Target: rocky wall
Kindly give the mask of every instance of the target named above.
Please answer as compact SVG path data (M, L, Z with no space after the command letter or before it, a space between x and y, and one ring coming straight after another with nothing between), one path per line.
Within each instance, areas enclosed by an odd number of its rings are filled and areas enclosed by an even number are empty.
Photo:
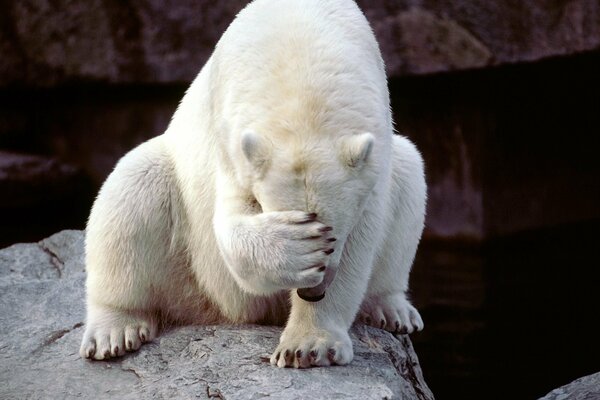
M189 82L210 55L216 42L235 15L248 2L240 0L209 1L205 0L162 1L156 0L90 0L82 3L65 0L22 0L3 2L0 19L0 87L13 85L50 86L71 82L148 83L174 83ZM359 0L359 4L371 23L379 41L390 76L419 75L534 61L549 57L570 55L600 49L600 3L594 0L524 1L499 0L419 1Z

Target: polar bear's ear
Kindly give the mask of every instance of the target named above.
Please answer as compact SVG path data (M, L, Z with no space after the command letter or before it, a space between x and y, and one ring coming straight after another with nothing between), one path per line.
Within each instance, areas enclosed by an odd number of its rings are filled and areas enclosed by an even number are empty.
M268 152L267 145L265 142L265 140L255 133L251 131L247 131L242 134L242 139L241 144L242 150L246 158L250 163L252 165L257 168L261 168L265 165L268 158Z
M359 167L365 164L369 158L371 152L374 144L374 136L370 133L362 133L364 134L355 135L347 139L344 148L344 158L347 164L352 168Z

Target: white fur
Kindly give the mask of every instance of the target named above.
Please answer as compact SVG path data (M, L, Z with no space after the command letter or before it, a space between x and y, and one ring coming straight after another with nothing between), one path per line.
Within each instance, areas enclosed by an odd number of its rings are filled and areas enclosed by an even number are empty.
M423 227L426 191L420 154L406 138L393 135L388 92L382 59L370 26L354 2L349 0L255 0L241 12L221 38L214 53L186 93L166 133L141 145L122 158L103 186L90 214L86 243L88 321L80 352L84 357L102 359L123 354L154 338L160 321L179 323L258 322L287 324L270 362L281 367L342 364L352 361L353 352L348 330L358 313L366 321L389 330L411 332L424 326L418 313L406 298L409 273ZM301 300L293 289L317 286L325 279L324 266L338 272L322 301L313 303Z

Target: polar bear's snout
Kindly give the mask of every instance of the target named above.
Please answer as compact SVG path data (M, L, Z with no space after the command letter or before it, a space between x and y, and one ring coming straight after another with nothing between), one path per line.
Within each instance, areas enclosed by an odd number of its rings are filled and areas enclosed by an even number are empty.
M337 270L337 266L333 268L331 267L326 270L325 277L322 283L312 288L301 288L297 290L298 296L302 299L309 302L316 302L322 300L325 296L326 290L333 281L335 277Z

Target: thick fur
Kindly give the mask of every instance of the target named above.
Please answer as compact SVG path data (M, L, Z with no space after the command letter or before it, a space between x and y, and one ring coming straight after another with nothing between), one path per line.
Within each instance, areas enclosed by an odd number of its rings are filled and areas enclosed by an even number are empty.
M366 19L352 0L255 0L243 10L225 32L213 54L187 92L165 133L135 148L120 161L103 186L91 212L86 237L87 299L88 315L81 356L99 360L121 355L156 337L161 323L287 323L271 361L275 365L302 367L349 363L354 356L348 330L358 314L365 322L393 331L412 332L423 327L422 318L406 297L408 277L423 227L426 195L422 158L408 139L394 135L384 67L377 44ZM322 301L312 303L300 299L294 289L317 286L332 271L337 272Z

